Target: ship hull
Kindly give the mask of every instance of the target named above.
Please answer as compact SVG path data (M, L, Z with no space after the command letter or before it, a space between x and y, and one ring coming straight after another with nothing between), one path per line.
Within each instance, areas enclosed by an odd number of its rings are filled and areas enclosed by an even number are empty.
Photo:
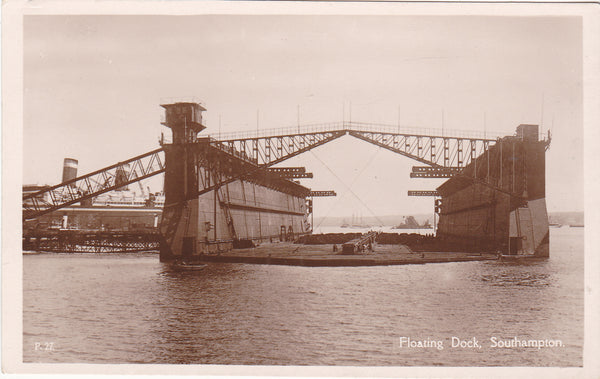
M90 207L78 206L69 206L41 216L33 220L27 220L23 226L23 235L35 235L36 231L44 231L52 229L56 230L61 229L96 231L124 231L128 232L137 231L156 231L160 222L162 212L162 208L154 207L131 207L97 206Z

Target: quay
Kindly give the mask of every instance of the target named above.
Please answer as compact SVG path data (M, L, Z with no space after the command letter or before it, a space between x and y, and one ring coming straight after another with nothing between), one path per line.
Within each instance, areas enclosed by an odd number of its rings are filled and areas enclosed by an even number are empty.
M340 247L335 253L332 244L312 245L295 244L290 242L276 242L272 243L265 243L253 248L228 250L218 254L202 254L197 258L203 262L238 263L319 267L379 266L417 264L459 262L493 260L498 258L497 254L489 253L443 252L414 252L404 245L387 245L373 244L373 250L353 255L343 255Z

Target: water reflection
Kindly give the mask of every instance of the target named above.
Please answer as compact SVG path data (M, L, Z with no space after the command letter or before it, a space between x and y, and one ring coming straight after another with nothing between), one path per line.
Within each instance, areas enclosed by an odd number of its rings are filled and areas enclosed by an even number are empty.
M492 262L473 262L380 267L322 268L209 263L202 271L182 272L160 263L155 255L129 255L119 256L42 254L24 257L24 361L32 362L171 363L301 365L531 365L554 366L577 365L581 363L583 332L583 247L581 235L573 234L553 239L551 260L520 263ZM487 338L492 335L563 339L567 346L559 351L548 349L458 350L398 349L397 342L400 337L449 339L453 336ZM40 339L56 342L57 351L47 354L30 348Z
M518 272L501 272L494 275L484 275L481 277L482 281L487 282L491 285L494 286L510 287L515 286L540 287L549 286L550 284L549 278L551 278L550 274L542 273Z

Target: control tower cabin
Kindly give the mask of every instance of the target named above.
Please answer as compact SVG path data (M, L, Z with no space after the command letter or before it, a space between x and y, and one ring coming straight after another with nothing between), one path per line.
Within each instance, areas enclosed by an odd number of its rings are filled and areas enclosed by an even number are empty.
M202 123L202 112L207 110L200 104L189 102L179 102L171 104L160 104L165 110L165 120L162 124L172 129L173 144L183 144L196 142L197 136L198 133L206 128Z

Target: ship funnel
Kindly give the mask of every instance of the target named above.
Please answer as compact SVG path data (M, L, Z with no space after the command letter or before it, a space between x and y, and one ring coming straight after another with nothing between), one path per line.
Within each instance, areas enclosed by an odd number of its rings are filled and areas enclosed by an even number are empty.
M65 158L64 160L63 167L62 182L64 182L77 178L78 160L71 158Z

